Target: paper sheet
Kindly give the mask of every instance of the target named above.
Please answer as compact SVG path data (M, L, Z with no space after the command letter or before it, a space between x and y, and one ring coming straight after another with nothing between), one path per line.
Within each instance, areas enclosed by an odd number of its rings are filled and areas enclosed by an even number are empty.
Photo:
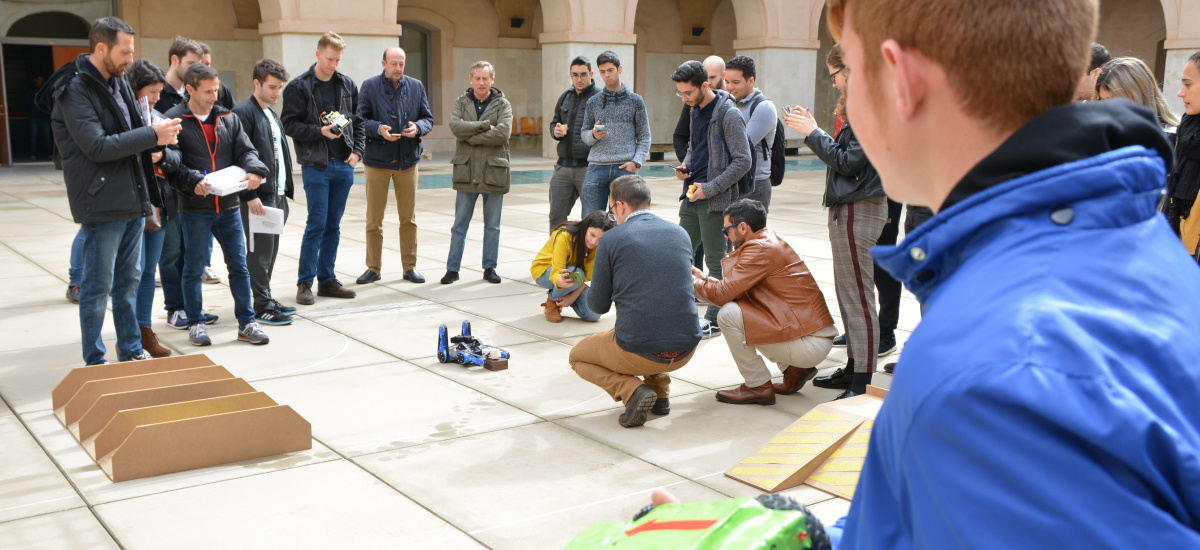
M249 252L254 252L255 241L254 236L257 234L282 234L285 222L283 210L278 208L264 206L265 214L260 216L252 213L248 215L250 236L249 243Z

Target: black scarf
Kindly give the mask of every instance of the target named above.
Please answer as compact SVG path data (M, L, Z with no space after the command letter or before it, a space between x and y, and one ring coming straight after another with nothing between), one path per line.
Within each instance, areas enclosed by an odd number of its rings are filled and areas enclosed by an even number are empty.
M1170 196L1179 203L1181 217L1186 218L1200 190L1200 115L1189 115L1185 114L1177 130L1177 141L1175 150L1176 166L1170 178L1169 187Z

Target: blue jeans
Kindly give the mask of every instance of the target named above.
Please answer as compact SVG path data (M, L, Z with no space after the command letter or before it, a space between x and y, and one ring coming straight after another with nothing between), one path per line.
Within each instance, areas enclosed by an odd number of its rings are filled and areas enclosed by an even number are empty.
M155 277L162 250L165 237L165 230L161 229L157 231L144 233L144 257L141 280L137 291L136 310L137 320L139 327L150 327L156 287L155 282Z
M570 294L584 284L578 283L564 289L559 288L550 280L550 276L554 269L551 265L536 281L537 285L550 290L549 297L554 300L558 300ZM595 322L599 320L602 315L592 311L588 305L587 300L591 288L585 288L570 306L582 320L590 322ZM571 271L577 271L576 267L573 266L565 268Z
M184 309L182 285L183 253L183 236L180 218L176 215L165 221L162 228L159 232L163 234L163 240L159 264L164 302L164 308L168 313ZM212 247L206 247L210 252Z
M581 200L583 208L582 212L584 217L596 210L607 211L609 193L611 182L621 176L633 173L623 169L616 164L589 164L584 181Z
M139 217L131 220L80 224L84 235L82 276L79 308L83 357L87 365L104 363L106 350L101 337L108 297L113 299L113 319L117 334L118 359L125 362L142 351L140 334L135 315L136 293L143 263L142 242L144 219Z
M68 271L69 279L68 286L80 286L84 269L84 247L86 234L82 227L81 227L74 238L71 249L69 272Z
M447 270L456 272L460 270L466 235L478 197L483 196L484 232L482 267L486 269L494 269L497 265L503 194L484 194L459 191L456 198L455 209L455 216L452 228L452 238L447 261Z
M252 307L249 275L246 264L246 248L239 209L231 209L220 212L180 212L179 217L183 229L184 247L184 262L182 278L182 285L185 311L191 325L202 319L202 275L209 256L207 252L209 241L215 233L222 250L228 271L228 281L235 304L235 315L240 327L252 322L255 314Z
M344 161L330 159L326 171L308 166L301 167L308 211L308 215L300 251L298 284L312 283L315 276L318 285L329 283L336 278L334 268L340 237L340 222L344 212L349 193L354 181L354 169Z

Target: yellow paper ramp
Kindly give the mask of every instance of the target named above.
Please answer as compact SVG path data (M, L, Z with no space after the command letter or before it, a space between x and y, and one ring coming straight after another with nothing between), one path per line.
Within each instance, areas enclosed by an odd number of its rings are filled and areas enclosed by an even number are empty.
M125 441L138 426L142 426L235 412L278 405L263 392L249 393L139 408L119 411L112 419L96 436L84 441L84 446L95 459L107 455Z
M52 392L52 407L56 411L64 406L86 382L97 380L194 368L215 365L213 361L203 354L195 354L140 361L132 361L110 364L80 367L72 370L58 385Z
M172 403L254 392L254 388L241 378L229 378L219 380L108 394L101 396L79 421L68 426L79 441L84 441L92 437L110 421L121 410L140 408Z
M89 381L84 383L77 393L60 409L55 412L66 427L78 421L103 395L145 389L230 378L235 377L222 366L209 366L188 369Z
M286 405L269 407L172 421L135 427L127 438L113 451L98 460L100 467L116 482L311 449L311 425Z
M852 497L866 454L870 430L887 391L868 385L868 392L864 395L819 405L772 438L756 451L725 472L726 476L733 478L768 492L775 492L795 487L806 483L848 500Z

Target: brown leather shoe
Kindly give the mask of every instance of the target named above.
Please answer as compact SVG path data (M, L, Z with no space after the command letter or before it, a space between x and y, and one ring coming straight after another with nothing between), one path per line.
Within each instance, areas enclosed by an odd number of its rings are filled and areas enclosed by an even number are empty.
M544 306L544 314L547 321L554 323L558 323L562 321L561 311L562 307L558 306L548 293L547 299L540 305Z
M296 299L297 303L304 305L313 305L315 301L311 288L312 287L311 283L302 283L298 285L298 289Z
M171 350L162 346L158 341L156 335L150 327L140 327L142 348L154 358L161 358L168 357L172 354Z
M317 295L324 297L347 298L352 298L356 297L356 292L346 288L336 279L327 283L319 285Z
M804 368L789 366L784 371L784 378L782 383L773 385L775 392L780 394L789 395L796 393L801 390L806 383L817 375L818 369L814 367Z
M716 392L716 399L721 402L733 404L748 404L771 405L776 403L775 392L772 383L769 382L760 386L753 388L749 388L744 384L733 390L724 390Z

